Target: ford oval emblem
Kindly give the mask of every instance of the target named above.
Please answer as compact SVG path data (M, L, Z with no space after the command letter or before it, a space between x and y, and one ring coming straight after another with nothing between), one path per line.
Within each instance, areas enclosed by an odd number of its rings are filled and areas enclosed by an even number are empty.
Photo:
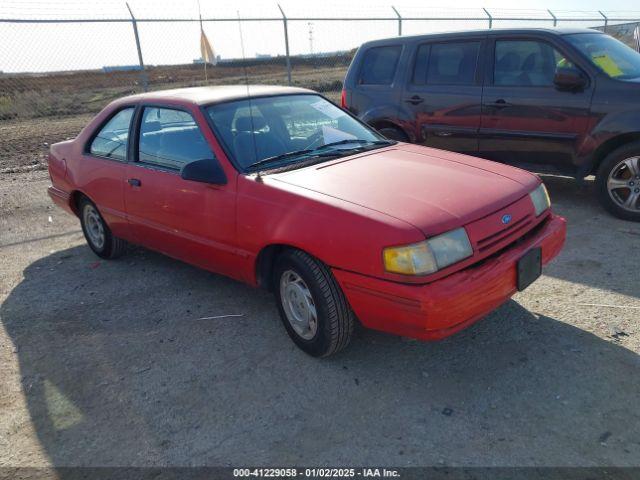
M501 219L502 223L506 225L507 224L512 220L512 216L508 214L504 214Z

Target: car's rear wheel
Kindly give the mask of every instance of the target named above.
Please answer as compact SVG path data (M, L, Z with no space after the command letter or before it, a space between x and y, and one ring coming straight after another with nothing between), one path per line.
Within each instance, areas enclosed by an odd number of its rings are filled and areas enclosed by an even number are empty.
M617 149L607 156L601 164L596 177L599 199L604 208L617 217L628 220L640 221L640 142L635 142Z
M122 256L125 252L127 243L125 241L113 235L94 203L84 196L79 202L79 213L82 229L86 240L89 246L99 257L107 259L114 259Z
M297 346L312 356L325 357L340 351L348 345L352 336L355 320L354 316L342 291L329 269L321 262L300 250L290 250L283 253L276 261L274 272L274 291L282 322L288 334Z
M398 128L394 127L383 127L378 129L378 132L388 139L408 143L409 139L407 135L402 131Z

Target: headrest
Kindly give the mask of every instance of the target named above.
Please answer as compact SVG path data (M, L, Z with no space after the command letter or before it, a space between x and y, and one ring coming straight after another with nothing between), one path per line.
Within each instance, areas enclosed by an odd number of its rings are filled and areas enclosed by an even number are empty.
M235 127L237 131L246 132L258 131L264 129L266 125L266 123L263 117L254 116L253 118L250 116L244 116L236 119L235 123Z
M144 124L143 129L145 133L155 132L160 131L162 126L161 125L160 121L154 120L150 121L145 121Z
M501 71L512 70L518 66L520 58L518 54L514 52L508 52L500 58L496 66L496 69Z
M523 63L522 68L522 70L526 72L530 72L534 69L536 61L536 54L534 53L530 53Z

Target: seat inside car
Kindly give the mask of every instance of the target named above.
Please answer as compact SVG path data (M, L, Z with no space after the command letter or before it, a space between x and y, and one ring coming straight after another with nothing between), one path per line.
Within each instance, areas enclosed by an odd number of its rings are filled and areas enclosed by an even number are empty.
M245 166L259 159L267 158L285 153L287 150L282 141L272 132L267 128L267 124L263 116L242 116L235 119L235 126L236 134L234 140L234 150L236 157L241 164Z

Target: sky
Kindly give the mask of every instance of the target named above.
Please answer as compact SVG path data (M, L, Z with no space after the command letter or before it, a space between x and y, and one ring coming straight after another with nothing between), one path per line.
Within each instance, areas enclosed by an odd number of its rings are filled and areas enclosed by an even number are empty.
M602 21L562 22L563 18L596 19L600 9L609 17L640 19L640 6L631 0L519 0L515 10L513 0L457 0L454 9L445 3L429 4L423 0L353 0L349 1L281 0L280 4L289 18L289 42L292 55L345 50L356 47L364 41L398 35L397 21L318 21L310 22L294 19L302 17L395 17L391 4L405 17L460 17L466 19L457 21L403 21L403 34L417 34L437 31L487 28L489 22L469 19L484 16L483 6L494 16L494 27L553 26L548 8L558 17L560 26L596 27ZM0 71L8 72L77 70L117 65L132 65L137 63L137 52L131 23L9 23L0 21ZM0 5L0 19L130 19L124 0L103 0L91 2L83 0L1 0ZM138 26L144 62L151 65L190 63L199 56L199 25L195 23L153 23L139 22ZM254 57L258 54L285 55L282 21L242 21L242 37L246 57ZM199 0L203 18L236 18L281 17L276 1L237 0L233 1ZM138 18L198 18L198 0L129 0L130 7ZM240 28L237 21L205 22L204 29L215 52L225 58L241 58ZM532 17L542 20L536 22L500 20L500 17ZM310 28L313 41L308 40Z

